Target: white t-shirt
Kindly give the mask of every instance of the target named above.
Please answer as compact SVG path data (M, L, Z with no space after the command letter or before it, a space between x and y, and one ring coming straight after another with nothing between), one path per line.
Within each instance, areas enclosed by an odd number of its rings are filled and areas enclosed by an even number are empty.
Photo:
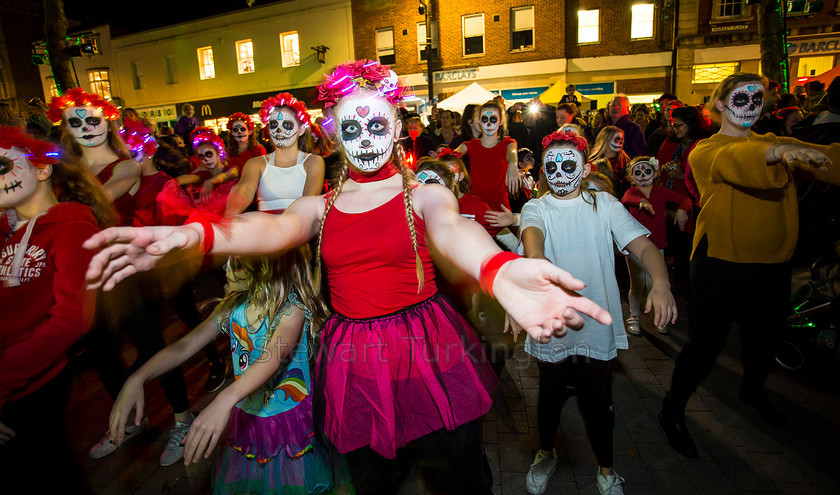
M569 272L588 286L578 293L590 299L609 312L613 321L611 325L603 325L586 316L584 326L579 330L569 329L563 338L553 337L547 344L541 344L528 337L524 350L541 361L558 362L572 355L579 355L605 361L617 357L617 349L628 349L618 285L615 276L615 264L613 242L626 255L625 247L637 237L650 235L649 231L633 218L620 202L609 193L597 192L594 200L598 208L593 207L593 196L585 192L572 200L560 200L548 194L524 204L521 214L521 231L531 227L539 228L545 236L544 252L547 258L557 266Z

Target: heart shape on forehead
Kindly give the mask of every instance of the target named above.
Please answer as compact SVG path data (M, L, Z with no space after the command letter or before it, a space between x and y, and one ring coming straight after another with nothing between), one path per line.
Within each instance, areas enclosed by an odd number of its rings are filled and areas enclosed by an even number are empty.
M357 114L364 118L369 114L370 110L369 106L360 107L362 106L360 106L356 108L356 110Z
M747 88L750 92L755 91L756 87L755 85L748 85Z
M76 109L75 111L76 115L80 118L84 118L87 112L85 109Z

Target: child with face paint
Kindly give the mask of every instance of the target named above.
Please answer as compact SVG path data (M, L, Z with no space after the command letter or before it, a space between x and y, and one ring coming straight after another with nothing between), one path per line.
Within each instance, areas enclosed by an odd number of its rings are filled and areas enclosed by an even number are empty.
M565 290L582 290L583 284L547 261L523 259L501 251L479 225L460 216L454 196L442 186L416 184L403 165L403 153L397 142L402 128L395 107L405 91L394 72L374 61L362 60L339 65L318 90L336 124L338 140L346 160L337 188L326 197L305 196L295 201L281 216L254 212L238 216L225 230L205 222L178 227L112 230L88 240L86 247L109 246L92 260L88 274L92 285L109 289L133 271L150 269L164 252L176 250L171 259L206 252L240 255L272 254L318 238L316 258L323 256L334 314L323 327L316 374L317 400L322 401L324 435L346 456L357 492L395 494L399 480L399 457L402 447L416 438L429 456L442 461L431 467L446 493L492 493L485 482L477 419L491 407L490 392L496 381L480 353L475 336L461 316L437 295L426 235L437 245L440 253L480 283L535 340L545 341L583 323L580 311L607 325L611 316L592 302Z
M590 165L601 159L606 159L609 163L609 170L597 170L611 178L611 180L616 191L617 196L620 198L630 185L629 181L626 175L626 167L630 160L629 155L623 150L624 138L624 132L616 126L606 126L599 133L591 150L590 159Z
M676 320L676 304L670 292L667 269L659 250L646 236L650 233L633 218L615 198L606 193L581 191L581 183L591 170L585 155L586 141L573 133L555 131L543 140L543 167L551 193L528 202L523 208L521 223L523 248L527 257L548 260L561 268L575 270L587 286L578 292L612 313L612 324L604 324L585 317L582 331L570 331L563 337L541 342L529 337L524 350L536 358L540 375L538 410L540 446L526 478L526 488L530 494L543 494L558 462L554 445L562 408L568 396L567 382L575 385L592 447L599 465L596 477L600 493L619 494L624 480L613 471L613 436L614 414L610 380L610 368L618 349L627 349L628 341L622 321L622 308L615 272L613 245L639 259L654 282L645 311L654 310L657 327Z
M229 165L235 168L242 174L245 163L251 158L266 155L266 151L264 147L257 143L257 137L254 131L255 126L251 120L250 116L240 112L230 115L226 126L230 134L230 145L227 149L227 152Z
M492 100L482 105L478 110L477 117L481 127L482 136L459 145L456 151L471 159L472 193L487 202L492 208L499 209L504 207L510 210L509 196L519 195L520 184L516 141L506 135L506 113L496 101Z
M790 426L786 418L768 399L764 389L765 381L774 364L774 352L780 337L789 303L791 272L790 260L798 237L798 205L796 184L803 180L817 180L840 184L840 145L818 146L771 134L757 135L749 129L762 113L767 79L756 74L736 73L721 82L712 95L710 109L721 124L719 132L697 144L688 158L700 195L700 211L694 236L691 269L695 314L694 327L689 333L689 342L677 357L670 392L665 398L659 420L672 447L686 457L698 457L697 449L685 425L685 404L713 367L726 339L732 318L739 315L741 323L744 367L744 376L739 396L772 425L783 429Z
M85 290L84 270L93 253L80 245L103 226L113 225L116 219L109 200L88 169L70 155L60 158L57 148L45 142L32 139L16 127L0 126L0 279L0 308L4 320L0 328L0 461L4 471L3 488L10 493L38 491L57 493L70 487L84 492L86 484L68 443L64 418L72 387L73 375L66 352L89 330L93 319L96 293ZM50 455L49 476L44 476L42 463L33 461L43 457L45 447Z
M667 246L666 225L668 218L666 206L670 203L677 206L674 224L678 226L681 231L685 231L691 208L691 200L687 197L661 185L654 184L659 177L659 162L654 158L643 156L633 159L628 165L627 174L633 184L624 194L621 201L635 219L651 232L649 239L660 251L664 258L664 251ZM652 281L643 268L639 260L631 255L627 255L626 260L630 276L630 288L628 294L630 314L626 321L627 331L634 335L641 335L639 311L642 300L652 286ZM656 327L659 333L668 333L664 327Z
M198 127L193 131L191 138L192 146L200 162L199 166L190 173L179 176L176 179L196 204L207 204L214 198L226 198L236 184L235 180L240 176L237 169L227 164L227 155L223 142L210 128Z
M114 104L97 95L85 93L81 88L73 88L64 95L52 98L47 114L49 118L55 122L61 122L61 146L77 156L93 173L113 202L119 216L119 225L131 225L134 208L135 196L140 186L141 168L137 162L131 159L128 148L119 136L116 120L120 117L120 112Z
M250 159L244 166L243 176L229 198L227 209L228 216L243 212L256 197L259 211L274 213L282 213L295 200L304 195L317 195L322 192L325 172L324 160L314 152L314 136L320 138L321 128L312 124L305 104L288 93L281 93L263 102L260 114L275 148L267 155Z

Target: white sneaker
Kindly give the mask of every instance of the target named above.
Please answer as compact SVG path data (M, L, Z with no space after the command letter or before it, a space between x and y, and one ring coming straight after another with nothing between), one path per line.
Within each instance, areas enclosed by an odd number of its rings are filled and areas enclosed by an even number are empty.
M117 450L118 446L113 441L109 430L102 439L89 450L89 455L91 459L99 459L108 455ZM142 433L148 427L148 418L144 417L139 426L131 425L126 425L125 432L124 442L128 441Z
M191 424L194 419L194 415L192 415L188 423L176 422L170 433L168 440L160 457L160 465L165 467L174 464L183 458L184 454L184 447L181 443L189 431Z
M633 335L637 336L641 335L640 319L636 316L630 316L625 320L627 332Z
M542 495L546 490L549 479L555 471L557 464L557 456L556 449L552 449L551 455L546 454L542 450L538 450L526 476L526 488L529 494L534 495Z
M625 481L622 477L616 474L604 476L601 474L599 466L596 477L598 488L601 495L623 495L623 490L621 486Z

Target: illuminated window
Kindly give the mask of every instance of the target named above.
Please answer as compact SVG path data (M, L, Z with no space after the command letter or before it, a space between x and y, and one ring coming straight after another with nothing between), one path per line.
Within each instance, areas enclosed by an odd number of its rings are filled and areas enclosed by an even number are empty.
M300 55L298 34L295 30L291 32L283 33L280 34L280 38L282 54L282 66L285 67L300 66Z
M653 38L654 20L654 4L636 4L631 7L631 39Z
M463 56L478 55L484 55L484 14L462 15L463 51Z
M734 17L742 17L744 14L744 0L715 0L713 4L713 17L717 18Z
M534 6L515 8L511 9L511 51L521 51L532 50L534 47Z
M199 70L201 80L211 79L215 78L215 74L214 61L212 47L208 46L197 49Z
M91 92L99 95L109 100L112 96L108 70L103 69L88 70Z
M578 44L594 43L598 43L600 39L599 32L599 10L594 10L578 11Z
M387 65L392 65L396 64L394 41L394 30L392 26L387 28L381 28L376 30L375 41L376 42L377 54L380 64Z
M253 46L253 42L249 39L236 42L236 51L238 70L239 74L251 73L255 71L254 61Z
M428 60L428 48L426 45L427 40L426 23L422 22L417 24L417 44L420 63ZM438 26L436 22L432 22L431 42L432 46L431 48L432 58L437 60L438 48Z
M797 72L797 77L810 77L817 76L832 69L834 66L834 55L830 55L826 56L814 57L800 57Z
M735 73L737 69L737 63L722 63L718 64L710 64L694 65L694 75L692 83L718 83L722 81L727 77Z

